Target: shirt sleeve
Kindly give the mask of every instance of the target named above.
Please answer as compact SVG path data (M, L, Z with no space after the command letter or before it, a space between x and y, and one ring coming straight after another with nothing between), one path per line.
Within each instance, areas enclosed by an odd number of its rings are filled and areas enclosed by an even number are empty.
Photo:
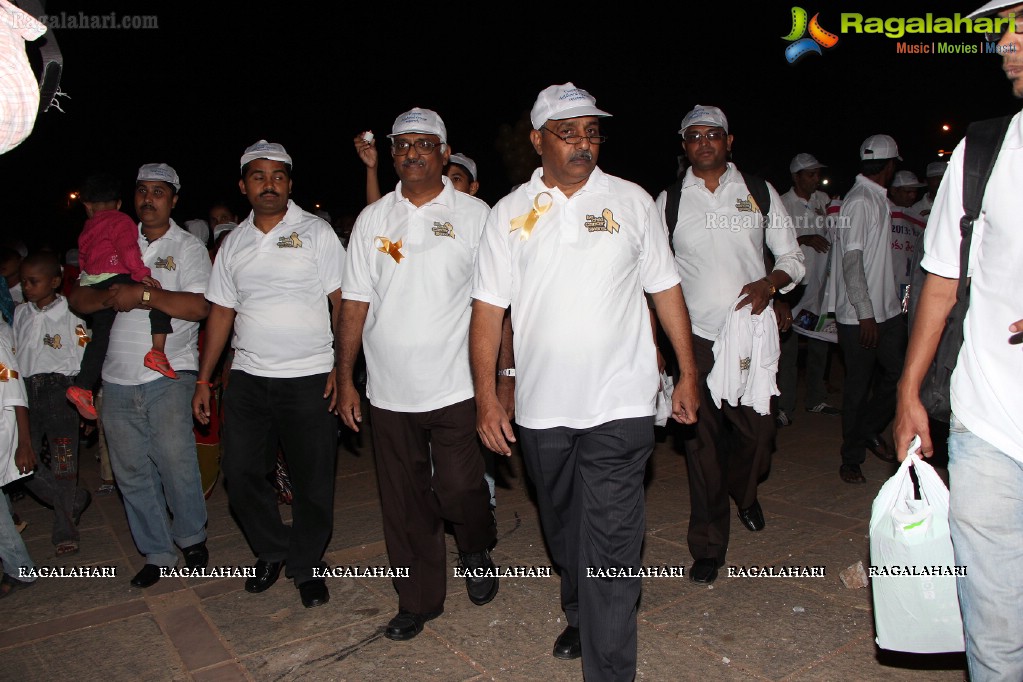
M317 268L324 294L328 295L341 288L342 282L342 275L346 254L344 248L336 234L328 225L324 224L322 233L318 236L316 256L317 260Z
M508 234L507 211L499 204L489 215L485 226L477 255L472 292L472 298L506 309L511 304L512 286L512 260Z
M0 394L2 394L2 404L3 408L21 407L28 407L27 397L24 385L24 381L19 372L19 376L5 381L0 381ZM15 371L18 371L18 365L11 351L0 344L0 364L10 368Z
M838 223L846 228L841 230L839 240L841 256L846 252L854 250L863 251L866 241L866 228L872 218L870 208L861 196L857 196L842 203Z
M924 234L924 256L920 264L926 271L945 278L959 279L960 239L959 223L964 214L962 195L964 143L960 142L951 156L948 167L937 191ZM974 233L970 251L970 265L968 274L972 273L972 268L979 250L978 246L983 229L984 217L983 211L974 224Z
M643 234L641 261L641 279L644 290L648 293L657 293L668 289L680 283L680 277L675 264L672 249L668 241L668 230L663 207L646 196L644 202L646 228Z
M150 268L143 263L140 249L138 245L138 228L126 215L118 213L115 220L108 227L110 241L122 265L127 269L133 280L140 283L144 277L148 277L152 275Z
M205 294L210 279L211 263L208 252L202 242L189 234L186 238L186 243L181 252L187 260L178 283L180 290L184 292Z
M796 239L796 233L789 214L776 190L768 182L768 189L771 200L770 218L768 228L766 232L766 242L769 249L775 258L774 269L782 271L789 275L791 282L780 290L779 293L786 293L791 290L801 282L805 273L804 257Z
M355 223L345 256L341 282L342 298L349 300L353 300L367 303L371 300L373 285L369 259L372 255L372 241L374 237L371 233L370 225L372 221L372 207L377 205L372 204L361 212Z

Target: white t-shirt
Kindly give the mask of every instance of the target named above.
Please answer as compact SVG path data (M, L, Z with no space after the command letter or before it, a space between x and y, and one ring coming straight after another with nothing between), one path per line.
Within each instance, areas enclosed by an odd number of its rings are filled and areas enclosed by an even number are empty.
M235 310L233 345L235 352L232 368L257 376L291 378L326 373L334 366L333 336L327 296L340 288L345 251L329 223L305 211L289 200L285 217L266 235L253 224L252 214L226 236L215 260L205 296L212 303Z
M915 213L921 217L926 221L934 205L934 200L932 200L928 192L924 192L923 196L911 207Z
M79 372L85 346L89 338L85 321L69 309L65 297L58 295L54 301L44 309L40 309L33 302L18 306L15 313L14 322L16 355L24 377L47 373L57 373L72 377Z
M0 364L4 369L0 371L0 487L26 475L19 472L14 460L18 439L18 431L15 407L28 407L24 384L14 355L6 345L0 343ZM10 376L13 373L20 373L17 377Z
M480 238L490 210L483 201L455 190L445 176L441 194L418 208L401 195L401 186L364 209L353 226L342 289L344 298L369 303L363 335L368 374L367 397L377 408L402 412L425 412L467 400L474 395L468 352L472 275Z
M1023 461L1023 400L1020 395L1020 386L1023 381L1023 346L1011 343L1008 325L1023 318L1023 307L1019 294L1023 261L1023 232L1019 218L1023 212L1023 118L1017 113L1010 126L998 156L984 196L981 217L975 222L969 262L971 281L970 305L965 320L965 338L951 382L951 405L956 417L973 433L1018 461ZM925 234L924 269L945 278L958 279L960 241L959 222L964 213L962 202L963 166L963 142L954 151L938 192Z
M208 253L203 243L171 220L170 228L163 236L149 244L140 231L138 241L144 264L150 268L153 277L160 282L164 290L204 294L209 277L211 265ZM157 380L164 375L143 366L144 355L153 347L148 309L137 308L125 313L118 313L111 332L110 343L102 371L103 381L120 385L140 385ZM167 335L165 351L171 366L177 371L196 371L198 359L197 343L199 323L173 318L172 323L173 334Z
M893 272L895 279L899 301L902 301L912 280L913 269L919 261L917 251L922 248L922 241L926 220L922 218L911 208L904 208L890 203L892 228L890 247Z
M499 307L511 306L516 364L516 421L523 427L537 429L557 427L586 428L614 420L654 415L658 376L648 308L643 294L664 291L680 282L671 259L665 225L649 195L637 185L594 169L584 186L567 199L561 191L544 185L541 168L526 182L500 201L492 212L481 244L472 297ZM550 207L531 222L534 205ZM529 236L523 240L523 232L531 221Z
M845 252L862 250L864 274L875 320L880 323L901 314L901 303L895 283L891 261L891 215L885 188L859 173L853 187L844 199L839 216L839 227L832 250L831 276L835 284L834 310L837 321L842 324L859 324L859 319L847 293L842 264Z
M768 183L770 201L770 226L765 231L762 215L734 164L729 163L714 192L708 191L703 180L687 169L680 200L678 219L673 235L675 259L692 323L693 333L707 340L716 339L740 291L746 284L762 279L767 275L764 259L764 241L775 258L775 269L785 271L793 281L779 292L788 292L800 282L804 275L803 256L796 241L796 234L784 204L774 188ZM656 201L659 214L663 218L668 193L662 192Z
M781 200L793 222L797 237L818 235L832 242L833 236L829 235L827 223L827 210L830 199L827 194L819 190L812 193L808 201L798 196L793 188L781 196ZM799 245L803 254L805 273L802 282L813 295L818 296L825 281L828 269L828 254L819 252L809 245Z

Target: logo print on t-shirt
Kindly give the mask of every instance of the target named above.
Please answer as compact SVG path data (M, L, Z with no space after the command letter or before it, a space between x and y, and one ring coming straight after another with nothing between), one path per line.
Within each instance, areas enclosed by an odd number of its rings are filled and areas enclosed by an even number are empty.
M604 208L600 216L596 216L587 214L584 225L590 233L604 231L613 234L620 230L620 224L614 220L613 213L609 208Z
M48 334L43 337L43 344L52 348L57 349L61 349L61 338L59 334L50 335Z
M760 212L759 207L751 195L748 195L746 199L737 198L735 206L736 210L742 212Z
M296 232L292 232L290 236L286 237L280 237L277 243L277 248L303 248L303 243Z
M455 238L454 229L450 222L446 222L442 224L438 222L433 222L432 232L436 235L434 236Z
M158 269L164 269L172 271L176 270L176 264L172 255L165 258L158 258L153 266Z

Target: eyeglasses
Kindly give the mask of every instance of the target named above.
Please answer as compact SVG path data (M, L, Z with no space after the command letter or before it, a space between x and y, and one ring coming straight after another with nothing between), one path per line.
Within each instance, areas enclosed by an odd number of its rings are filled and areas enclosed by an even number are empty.
M583 135L571 134L563 136L551 130L544 125L541 128L553 135L567 144L572 145L576 145L580 143L585 139L591 144L599 145L607 141L607 135Z
M991 18L998 30L995 32L985 32L984 37L987 42L998 43L1003 37L1010 29L1016 35L1023 33L1023 16L1014 17L1011 27L1007 30L1001 27L1005 25L1006 18L997 15Z
M443 143L437 143L427 140L420 140L410 142L403 140L393 140L391 148L394 155L399 156L408 155L410 148L414 146L417 152L422 155L430 155L438 145Z
M685 143L690 144L696 144L705 139L711 142L724 141L728 135L722 129L708 131L703 133L699 132L687 132L682 136Z

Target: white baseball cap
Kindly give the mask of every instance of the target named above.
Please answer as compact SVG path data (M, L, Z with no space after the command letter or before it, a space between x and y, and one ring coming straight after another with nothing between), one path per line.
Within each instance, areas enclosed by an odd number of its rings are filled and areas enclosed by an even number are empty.
M992 0L968 15L968 18L976 18L993 14L1000 10L1020 4L1017 0L1008 1L1002 0Z
M947 162L941 161L932 162L927 165L925 175L927 178L938 177L943 177L944 174L947 168Z
M919 181L916 175L910 171L903 170L895 173L891 186L893 188L905 187L910 188L920 188L925 186L925 183Z
M472 177L472 181L478 181L477 166L473 160L464 154L451 154L449 158L449 163L461 165L468 170Z
M821 164L813 155L806 153L798 153L792 160L789 167L790 173L796 173L803 170L810 170L824 168L828 166Z
M728 134L728 122L726 116L720 108L714 106L696 105L696 107L690 111L683 117L680 129L678 134L684 134L687 128L694 125L702 125L723 128Z
M261 159L266 159L281 162L293 167L292 159L281 144L275 143L270 143L263 139L247 148L241 157L240 164L242 168L248 163L254 160Z
M176 192L180 191L180 181L177 172L171 167L164 163L155 164L151 163L140 167L136 181L162 181L174 187Z
M225 223L221 223L216 226L213 231L213 237L215 241L222 233L231 231L237 227L237 224L232 222Z
M869 137L864 141L860 148L860 160L882 160L894 158L902 161L897 145L893 138L884 134L877 134Z
M530 115L531 123L534 129L539 130L547 120L561 120L585 116L610 117L610 114L596 107L594 98L587 91L576 87L571 81L561 85L552 85L540 92L532 108Z
M418 133L438 136L442 144L446 143L446 127L439 115L435 111L416 107L396 117L391 133L387 136L390 138L407 133Z

